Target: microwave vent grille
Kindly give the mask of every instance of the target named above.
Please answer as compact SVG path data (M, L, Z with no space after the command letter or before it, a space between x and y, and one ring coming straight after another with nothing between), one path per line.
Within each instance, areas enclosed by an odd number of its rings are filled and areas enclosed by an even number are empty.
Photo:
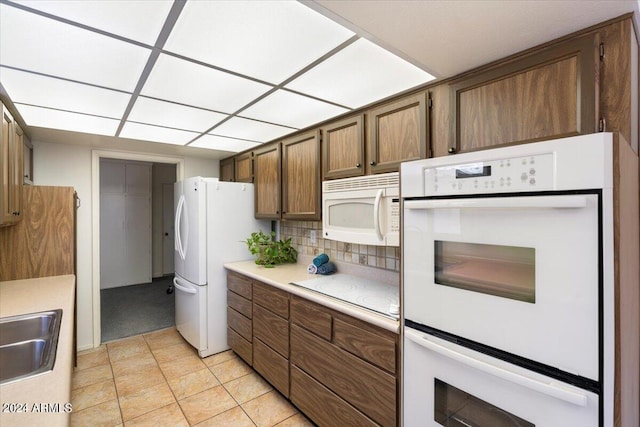
M363 177L332 180L323 182L323 191L327 192L336 191L352 190L373 189L388 187L399 187L399 174L395 172L393 173L382 174Z

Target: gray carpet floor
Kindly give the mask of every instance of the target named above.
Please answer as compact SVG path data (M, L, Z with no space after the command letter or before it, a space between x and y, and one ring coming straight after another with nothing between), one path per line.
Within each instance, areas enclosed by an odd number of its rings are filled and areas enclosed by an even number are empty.
M174 293L168 295L166 291L173 278L173 276L153 279L152 283L148 283L101 290L101 338L103 343L156 330L170 327L175 325L175 306Z

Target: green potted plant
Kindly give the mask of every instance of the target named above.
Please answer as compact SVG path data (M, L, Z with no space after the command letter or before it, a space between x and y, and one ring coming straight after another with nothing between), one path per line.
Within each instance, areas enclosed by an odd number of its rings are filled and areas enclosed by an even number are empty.
M267 268L272 268L276 265L284 263L293 263L297 262L297 250L291 245L291 238L284 240L275 241L275 231L268 234L261 231L257 232L253 232L245 241L251 254L256 256L255 263L263 266Z

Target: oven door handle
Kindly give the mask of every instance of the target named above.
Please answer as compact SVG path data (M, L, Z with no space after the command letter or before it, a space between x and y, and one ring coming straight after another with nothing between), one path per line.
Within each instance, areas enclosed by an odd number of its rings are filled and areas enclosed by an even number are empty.
M532 378L527 377L515 372L509 370L471 357L441 345L430 340L424 335L415 331L405 329L405 336L413 342L425 348L457 361L470 367L520 385L530 389L553 397L583 407L587 405L587 396L586 394L564 388L551 382L545 382Z
M408 200L404 202L405 208L418 210L431 209L481 208L525 208L529 209L536 208L583 208L587 206L587 197L580 195L565 195L561 196L549 196L482 198L448 199L420 200Z

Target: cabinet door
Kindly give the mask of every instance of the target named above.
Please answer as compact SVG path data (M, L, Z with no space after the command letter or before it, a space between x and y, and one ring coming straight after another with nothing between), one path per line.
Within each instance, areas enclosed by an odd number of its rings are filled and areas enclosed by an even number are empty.
M332 179L359 176L364 175L365 170L364 163L364 115L358 115L321 127L322 145L323 179Z
M420 93L390 104L371 110L369 114L369 132L367 158L367 169L369 173L380 173L396 171L399 169L399 163L403 161L427 158L427 145L428 125L426 107L426 93Z
M451 84L451 134L453 138L448 149L449 153L464 152L501 145L508 145L596 132L598 116L598 86L597 77L599 73L598 34L590 34L552 46L538 52L474 74Z
M0 104L1 107L0 112L2 116L2 132L0 140L0 225L9 225L14 224L19 221L22 207L22 168L23 132L15 122L12 116L4 105Z
M11 168L11 184L12 189L11 194L11 204L14 214L18 220L21 218L23 211L23 167L24 133L18 124L14 121L14 135L12 147L13 153L13 165Z
M11 175L10 171L11 159L10 141L12 137L11 133L13 124L13 119L4 106L0 104L2 119L2 132L0 140L0 185L0 224L5 225L14 222L13 212L10 205L11 191Z
M259 219L280 219L281 194L280 189L280 144L276 143L254 151L254 168L255 202L255 217Z
M282 143L282 219L319 220L321 216L320 138L318 130L297 136Z
M237 182L253 182L254 177L253 162L253 154L254 153L250 152L234 157L235 181Z
M235 179L235 169L234 167L235 159L234 157L220 160L220 181L233 182Z

